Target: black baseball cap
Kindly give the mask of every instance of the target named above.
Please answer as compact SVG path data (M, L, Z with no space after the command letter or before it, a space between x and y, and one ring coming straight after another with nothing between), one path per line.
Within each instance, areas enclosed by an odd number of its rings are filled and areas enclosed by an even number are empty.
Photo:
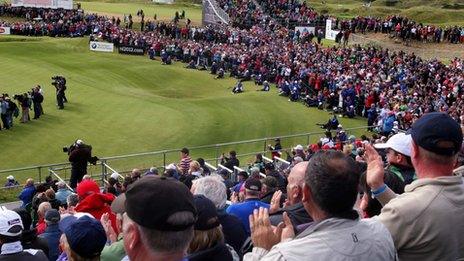
M411 135L414 142L419 146L428 151L441 155L453 156L461 150L463 139L462 131L460 125L446 113L436 112L431 113L425 114L416 121L412 126L409 132Z
M198 218L194 226L195 230L199 230L203 231L212 229L219 226L220 224L216 208L214 204L211 200L207 198L203 195L194 195L194 201L195 205L198 212Z
M241 171L236 175L241 176L243 176L246 180L248 177L248 173L245 171Z
M251 178L250 178L246 180L245 184L245 188L249 190L256 191L261 191L262 185L259 179Z
M175 213L185 211L190 212L197 218L197 213L192 195L187 187L183 184L172 178L153 176L145 176L132 184L125 193L117 197L113 202L111 206L112 211L116 213L122 213L126 212L129 217L137 224L146 228L164 231L181 231L193 226L195 221L186 224L174 225L167 222L168 218Z

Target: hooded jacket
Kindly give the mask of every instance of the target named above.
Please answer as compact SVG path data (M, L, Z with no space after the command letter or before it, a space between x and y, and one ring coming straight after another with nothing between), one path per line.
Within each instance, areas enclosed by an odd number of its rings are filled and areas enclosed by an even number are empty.
M110 206L115 197L113 194L92 193L79 202L79 204L75 207L76 212L85 212L91 214L95 219L99 220L104 213L109 213L109 218L111 221L112 226L115 232L118 233L118 230L116 224L116 216L111 210Z

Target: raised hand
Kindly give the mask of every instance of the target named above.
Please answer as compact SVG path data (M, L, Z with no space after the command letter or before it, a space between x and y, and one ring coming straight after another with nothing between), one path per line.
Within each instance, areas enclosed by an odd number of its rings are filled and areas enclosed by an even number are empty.
M373 191L379 188L384 185L384 167L383 162L381 157L372 145L366 143L365 148L365 158L367 165L366 181L369 186Z
M259 208L254 210L253 214L249 216L249 220L252 240L254 247L257 247L269 250L275 245L279 243L281 238L282 232L282 227L278 227L274 229L270 223L268 211L266 208Z

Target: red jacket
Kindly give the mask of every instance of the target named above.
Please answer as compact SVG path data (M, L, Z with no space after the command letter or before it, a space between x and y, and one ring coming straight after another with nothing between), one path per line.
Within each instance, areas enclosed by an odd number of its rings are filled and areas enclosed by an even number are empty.
M105 213L109 213L109 218L111 221L112 226L115 232L118 233L118 230L116 224L116 215L112 212L110 207L111 203L116 197L112 194L93 193L89 195L79 202L79 204L75 207L76 212L85 212L90 214L100 221L101 216Z

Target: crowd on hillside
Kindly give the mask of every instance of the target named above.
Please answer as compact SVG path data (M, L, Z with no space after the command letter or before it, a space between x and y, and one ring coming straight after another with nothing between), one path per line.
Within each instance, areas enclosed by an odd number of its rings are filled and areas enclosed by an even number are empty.
M235 151L221 157L222 168L217 170L209 169L202 159L193 160L187 147L181 150L179 162L166 166L161 174L154 166L145 172L135 169L123 178L117 173L113 173L102 187L88 175L84 175L73 192L65 183L48 177L44 183L36 184L29 178L20 196L22 207L14 210L0 209L0 260L225 260L286 260L290 259L371 260L457 260L463 258L464 229L461 225L463 217L464 192L461 163L456 161L462 148L463 136L461 127L448 114L436 112L425 114L413 124L410 134L398 133L389 136L357 139L349 136L345 143L337 143L328 135L315 144L305 147L297 145L288 156L290 164L277 166L277 162L264 162L260 153L247 170L238 172L235 180L227 169L241 165ZM280 140L276 138L276 144L269 147L273 154L285 157ZM339 126L337 137L345 133Z

